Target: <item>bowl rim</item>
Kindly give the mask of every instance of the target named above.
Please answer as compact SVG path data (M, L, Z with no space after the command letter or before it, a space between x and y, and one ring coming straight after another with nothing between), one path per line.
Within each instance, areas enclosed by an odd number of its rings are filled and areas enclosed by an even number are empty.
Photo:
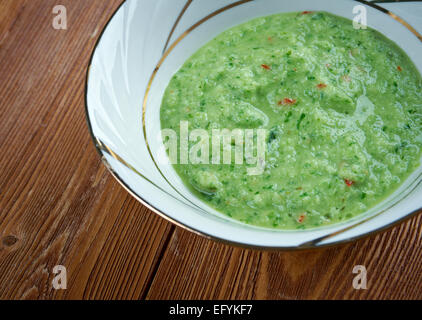
M105 167L127 192L146 207L161 217L173 224L207 239L234 246L249 249L254 249L270 251L288 251L313 250L333 247L346 244L361 239L373 236L376 234L387 231L421 213L422 213L422 207L412 211L400 218L394 221L373 230L348 238L325 244L317 245L320 241L324 240L344 231L343 229L302 244L298 246L263 246L250 244L234 241L211 235L203 231L198 230L181 222L161 211L135 192L113 168L111 164L106 160L105 154L109 155L137 174L143 177L140 173L124 160L117 155L94 134L88 108L88 86L91 66L95 55L106 30L117 14L128 1L123 0L108 19L98 36L91 53L86 70L84 100L85 117L90 135L96 149ZM142 104L143 109L146 102L151 83L160 66L177 44L193 30L204 22L218 14L239 5L250 2L255 0L241 0L230 4L215 11L201 19L185 31L170 44L170 39L182 16L193 0L185 0L187 1L178 16L171 30L164 48L163 54L151 75ZM422 42L422 36L419 32L403 19L387 9L365 0L351 0L366 5L382 12L403 25ZM145 127L143 117L143 131Z

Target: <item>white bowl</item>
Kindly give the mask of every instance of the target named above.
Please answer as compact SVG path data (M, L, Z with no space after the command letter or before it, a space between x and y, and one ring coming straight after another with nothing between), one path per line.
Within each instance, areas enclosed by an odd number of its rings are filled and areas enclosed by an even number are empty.
M309 230L286 231L255 227L233 220L211 208L196 198L183 184L171 166L158 161L160 144L159 134L160 126L159 110L163 93L171 77L194 52L224 30L256 17L285 12L310 10L317 11L327 11L353 20L353 9L357 4L366 7L368 25L384 34L403 48L421 72L422 68L422 46L416 32L397 17L370 4L353 1L323 0L318 1L304 0L289 1L271 0L240 1L216 0L169 0L151 1L126 0L115 13L104 30L95 48L87 76L86 111L91 134L105 164L119 182L137 199L152 210L176 224L207 237L245 246L270 248L293 249L320 247L349 241L387 228L419 212L422 201L422 167L412 174L394 194L371 210L347 222Z

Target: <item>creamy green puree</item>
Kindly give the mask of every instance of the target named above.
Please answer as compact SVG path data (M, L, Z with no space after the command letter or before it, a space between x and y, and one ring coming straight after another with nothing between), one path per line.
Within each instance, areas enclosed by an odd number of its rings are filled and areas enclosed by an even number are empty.
M164 95L161 108L161 126L179 132L180 121L189 121L189 130L200 128L209 131L218 128L267 129L265 161L265 169L262 175L247 175L245 165L225 164L175 164L175 169L186 184L197 196L220 212L246 223L259 226L283 229L311 228L346 220L364 212L391 194L420 164L422 137L422 78L408 56L394 43L373 29L354 30L352 21L324 12L296 12L259 18L225 31L196 52L172 78Z

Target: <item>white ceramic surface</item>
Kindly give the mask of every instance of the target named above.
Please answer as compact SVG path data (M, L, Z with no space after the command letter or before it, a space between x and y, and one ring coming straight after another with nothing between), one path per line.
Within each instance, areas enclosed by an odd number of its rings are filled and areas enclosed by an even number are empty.
M159 110L163 93L171 77L191 54L224 30L253 18L283 12L310 10L322 10L353 19L353 7L362 3L349 0L298 0L294 1L260 0L239 3L227 0L195 0L186 7L187 0L126 0L110 21L103 33L93 55L87 79L87 90L86 103L88 123L95 142L107 166L121 183L139 200L156 212L177 224L209 237L246 246L292 249L325 246L347 241L381 230L410 216L422 207L422 186L421 179L422 167L405 182L401 188L385 201L365 214L347 222L317 229L297 231L283 231L254 227L232 220L207 206L190 193L170 166L152 161L158 157L160 121ZM365 5L367 9L369 26L378 30L394 41L405 50L420 71L422 71L422 45L420 40L404 26L382 11ZM163 52L193 25L211 13L228 5L232 5L194 28L163 57ZM184 12L175 28L175 24L180 12ZM144 99L146 113L142 113ZM148 97L144 98L149 84ZM154 72L159 62L159 70Z

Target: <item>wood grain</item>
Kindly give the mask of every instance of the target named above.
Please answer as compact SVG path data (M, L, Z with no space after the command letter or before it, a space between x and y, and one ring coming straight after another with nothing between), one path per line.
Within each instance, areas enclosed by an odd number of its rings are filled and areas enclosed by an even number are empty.
M0 144L3 151L0 155L0 298L142 298L172 227L138 203L117 184L101 163L88 133L84 112L84 91L85 73L89 58L99 32L121 1L84 0L60 1L68 10L68 30L57 31L51 27L53 7L57 1L29 1L7 0L1 7L6 11L8 2L11 7L7 21L2 20L2 45L0 50L1 82ZM53 267L60 264L66 266L68 274L68 290L56 291L52 288Z
M421 215L388 232L350 244L326 249L298 252L269 252L236 248L206 240L188 232L178 229L173 235L148 294L148 299L309 299L421 299L422 266L419 260L422 254L421 221ZM353 288L352 283L355 276L352 272L355 265L364 265L368 273L368 290L357 290Z
M134 199L115 181L102 164L89 136L84 113L85 74L90 55L101 30L122 0L63 0L59 2L68 9L68 31L52 29L52 7L58 3L54 0L0 0L0 174L0 299L302 299L393 299L422 299L422 232L420 215L388 232L344 246L305 252L267 252L242 249L211 241L175 227L157 216ZM356 290L352 288L353 266L365 265L368 271L368 290ZM52 283L54 265L65 265L68 275L67 290L53 290Z

